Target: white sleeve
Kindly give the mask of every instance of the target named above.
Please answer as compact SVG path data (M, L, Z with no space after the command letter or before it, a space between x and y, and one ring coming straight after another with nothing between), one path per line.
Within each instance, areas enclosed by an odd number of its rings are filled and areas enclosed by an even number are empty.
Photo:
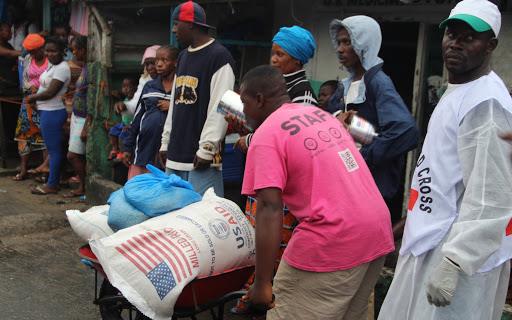
M160 151L167 151L168 146L172 127L172 119L174 103L175 99L174 98L175 91L176 75L174 77L173 84L173 88L171 93L171 97L170 104L166 119L162 133Z
M30 34L34 33L38 33L40 31L36 24L32 23L31 23L28 28L28 33Z
M497 100L487 100L474 108L465 116L458 129L458 155L462 166L464 188L458 217L449 233L447 240L443 246L442 251L445 256L457 263L466 274L471 275L478 271L492 254L499 250L505 238L507 226L512 218L512 173L511 146L499 137L499 133L512 130L512 114L504 109Z
M129 100L124 102L125 105L127 109L128 114L133 115L135 114L135 111L142 93L144 87L147 81L145 80L141 77L139 80L138 86L136 91L132 99Z
M228 125L222 114L217 112L216 108L223 94L228 90L232 90L234 86L235 76L232 68L230 64L226 64L213 75L210 88L210 99L208 107L208 113L207 118L203 127L199 143L199 148L196 153L200 158L207 160L212 160L214 156L220 149L220 145L225 136Z
M52 79L61 81L61 82L65 83L65 82L70 80L71 76L71 74L69 66L67 62L61 62L59 65L55 66L55 68Z

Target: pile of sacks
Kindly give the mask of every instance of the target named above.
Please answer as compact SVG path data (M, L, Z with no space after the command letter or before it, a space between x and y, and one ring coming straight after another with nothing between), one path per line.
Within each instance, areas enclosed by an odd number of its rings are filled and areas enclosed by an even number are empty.
M108 205L94 207L84 212L69 209L66 213L73 230L82 238L89 241L91 247L105 271L110 282L136 307L148 317L158 320L171 320L176 302L184 287L196 278L207 277L254 265L255 259L255 233L253 227L236 204L226 199L216 196L213 189L209 189L202 198L184 183L160 174L153 169L149 175L141 175L130 180L123 189L115 192L110 197ZM182 208L162 214L162 210L171 204L176 207L185 204ZM171 186L177 190L177 194L173 194L168 190Z

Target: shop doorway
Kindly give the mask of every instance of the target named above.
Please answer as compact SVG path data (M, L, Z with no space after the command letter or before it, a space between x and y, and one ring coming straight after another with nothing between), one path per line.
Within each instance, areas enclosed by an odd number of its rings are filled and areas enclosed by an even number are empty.
M418 38L419 23L415 22L382 22L381 26L383 38L380 55L384 62L384 71L392 80L398 92L401 96L409 109L410 111L413 97L414 73L416 62L416 54Z
M383 39L380 53L379 54L384 61L383 70L392 80L398 92L404 101L409 111L411 111L413 98L416 61L419 26L418 22L381 22L381 27ZM404 189L406 165L404 156L400 182L402 182L396 195L389 205L393 222L399 220L403 211Z

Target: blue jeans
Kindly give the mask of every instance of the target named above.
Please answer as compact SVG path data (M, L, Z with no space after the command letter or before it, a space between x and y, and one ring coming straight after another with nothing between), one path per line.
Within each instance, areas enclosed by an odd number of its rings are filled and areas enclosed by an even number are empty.
M211 168L199 170L185 171L175 170L166 168L166 174L174 174L187 181L191 183L195 190L197 192L202 195L212 186L217 196L222 197L224 196L224 187L223 182L222 171L215 168Z
M60 175L60 171L63 155L62 145L63 137L63 126L67 118L67 113L65 109L59 109L61 110L49 111L39 110L40 120L40 126L42 135L49 154L49 161L50 171L47 186L53 188L57 188L59 185Z

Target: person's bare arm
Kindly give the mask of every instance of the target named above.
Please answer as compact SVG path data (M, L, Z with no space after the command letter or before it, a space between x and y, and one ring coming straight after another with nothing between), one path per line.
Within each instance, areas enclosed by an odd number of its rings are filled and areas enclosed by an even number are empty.
M56 96L63 86L64 84L65 83L59 80L53 79L50 84L47 90L44 91L37 94L34 94L27 97L27 102L29 103L33 103L36 101L43 101L48 100Z
M502 139L503 139L508 142L511 142L512 144L512 132L507 132L505 133L504 133L500 135Z
M256 266L255 281L246 298L248 300L257 305L264 305L268 307L272 307L272 282L274 274L274 267L281 241L282 215L283 210L282 193L280 189L276 188L265 188L257 191L257 199L258 203L256 217Z
M21 55L21 51L17 50L13 50L5 48L0 46L0 56L11 57L17 57Z

